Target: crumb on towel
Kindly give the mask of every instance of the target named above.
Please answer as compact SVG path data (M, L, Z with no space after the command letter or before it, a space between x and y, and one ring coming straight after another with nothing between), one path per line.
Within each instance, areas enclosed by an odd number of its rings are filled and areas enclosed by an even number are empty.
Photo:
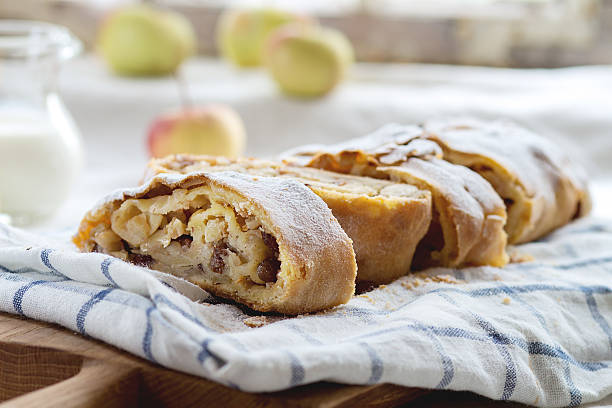
M464 282L458 279L453 276L447 274L441 275L436 275L430 276L422 272L406 276L407 280L404 280L401 284L404 288L408 289L412 289L418 287L422 284L431 283L436 283L459 284Z
M247 326L252 328L256 328L261 327L270 323L271 323L267 316L253 316L243 319L243 323Z
M534 260L534 257L528 253L522 252L515 247L508 247L507 251L510 258L509 263L519 263L530 262Z

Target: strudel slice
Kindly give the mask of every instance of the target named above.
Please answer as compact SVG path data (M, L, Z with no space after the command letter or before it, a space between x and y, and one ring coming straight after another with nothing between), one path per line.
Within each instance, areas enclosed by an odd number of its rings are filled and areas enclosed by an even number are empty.
M485 122L473 119L451 119L425 122L425 136L435 141L443 150L444 159L450 162L466 166L477 172L491 183L506 204L508 215L507 230L509 243L521 243L536 239L565 224L573 219L587 214L591 207L586 176L584 172L578 167L553 143L513 123L502 121Z
M218 173L164 174L155 176L138 189L119 191L84 216L74 242L81 250L103 252L136 264L167 272L186 279L217 295L243 303L256 310L295 314L318 311L347 302L354 292L356 271L355 257L351 242L323 201L303 184L284 178L259 177L231 172Z
M504 228L506 214L503 202L488 182L476 173L465 167L449 163L441 159L443 151L435 142L422 137L422 129L417 126L387 126L370 135L333 146L312 146L293 151L286 158L286 162L339 172L389 179L410 184L431 191L433 204L432 222L426 235L417 248L414 263L416 267L438 266L487 265L502 266L509 260L505 251L507 237Z
M160 159L153 159L148 166L145 179L161 173L187 173L200 171L211 172L231 170L249 174L273 176L294 179L305 185L325 201L344 230L352 240L357 259L358 269L357 279L362 282L366 282L374 284L387 283L405 274L410 270L412 258L418 243L428 230L431 217L431 200L429 191L405 184L370 178L340 174L312 168L295 167L269 161L245 158L241 159L228 159L221 157L185 155L175 155Z

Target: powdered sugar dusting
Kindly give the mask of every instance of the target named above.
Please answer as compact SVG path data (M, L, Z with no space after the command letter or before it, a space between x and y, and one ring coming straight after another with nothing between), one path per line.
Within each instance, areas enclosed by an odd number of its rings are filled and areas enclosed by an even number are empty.
M321 249L335 242L351 242L338 223L325 203L307 187L293 179L270 177L258 177L232 172L207 173L208 178L231 188L237 191L259 205L262 210L268 214L274 225L279 229L277 239L286 241L287 246L297 251L304 257L308 259L314 259L321 256Z

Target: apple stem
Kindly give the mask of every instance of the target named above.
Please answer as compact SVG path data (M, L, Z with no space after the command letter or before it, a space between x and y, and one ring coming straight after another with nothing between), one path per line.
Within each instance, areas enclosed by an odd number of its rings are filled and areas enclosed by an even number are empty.
M192 107L193 103L189 93L188 86L182 75L178 71L174 73L174 78L176 82L178 90L178 93L181 104L184 109L188 109Z

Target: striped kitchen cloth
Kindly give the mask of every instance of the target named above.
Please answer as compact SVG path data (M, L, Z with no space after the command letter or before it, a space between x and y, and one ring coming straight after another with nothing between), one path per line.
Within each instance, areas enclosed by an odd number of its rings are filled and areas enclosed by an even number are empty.
M164 366L201 376L244 391L273 391L322 380L353 384L392 383L406 386L458 390L468 390L495 399L516 401L541 406L573 406L602 399L612 391L612 221L586 219L565 227L545 239L511 249L513 263L504 268L478 267L452 270L439 268L408 276L353 298L348 304L323 313L295 317L263 316L210 296L204 291L180 279L138 267L100 253L79 254L67 239L37 236L0 224L0 310L58 324L103 341Z

